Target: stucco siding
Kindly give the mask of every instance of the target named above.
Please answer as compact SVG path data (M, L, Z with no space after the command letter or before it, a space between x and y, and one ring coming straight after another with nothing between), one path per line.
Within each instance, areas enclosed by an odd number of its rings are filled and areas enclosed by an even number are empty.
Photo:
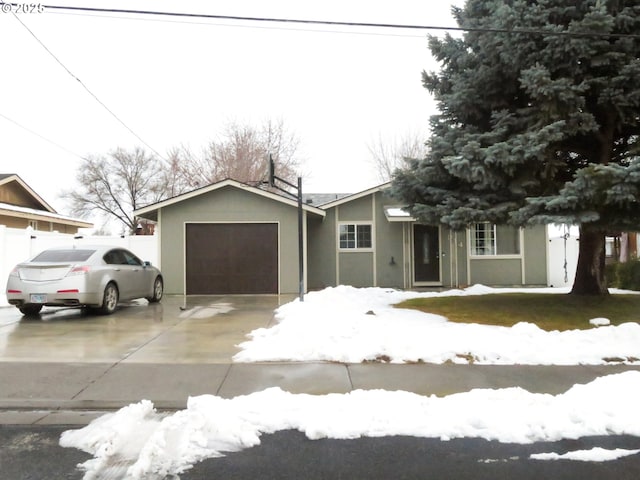
M371 195L368 195L352 201L348 203L341 204L338 208L340 222L351 221L372 221L374 217L372 209L372 202Z
M348 285L356 287L369 287L374 285L373 264L373 252L341 252L339 255L339 283L342 285Z
M307 223L308 235L308 290L317 290L337 285L336 272L336 242L335 219L335 210L330 210L324 219L310 218Z
M451 251L453 256L448 259L454 262L453 273L450 286L461 287L467 285L468 271L468 265L467 261L468 251L468 238L465 231L452 231L452 244L455 245L455 250Z
M525 283L529 285L546 285L547 281L547 240L546 226L542 225L538 225L524 230L525 274Z
M521 265L522 261L518 258L510 258L506 259L496 258L486 259L470 259L470 284L480 284L496 286L501 286L522 285L522 280Z
M384 207L388 205L395 205L395 202L381 192L377 192L375 200L376 209L375 207L376 263L376 270L377 280L376 285L380 287L404 288L404 256L403 243L405 239L403 232L403 222L389 222L384 213Z

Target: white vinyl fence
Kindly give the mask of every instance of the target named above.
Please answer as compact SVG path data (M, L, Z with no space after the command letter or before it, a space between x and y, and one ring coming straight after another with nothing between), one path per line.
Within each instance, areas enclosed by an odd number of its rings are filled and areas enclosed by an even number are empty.
M14 266L22 261L26 260L47 248L60 246L105 245L112 245L127 248L144 261L149 261L159 268L158 239L157 235L141 236L87 236L38 231L30 228L24 229L13 229L0 224L0 284L2 288L0 292L0 297L4 297L7 278Z
M555 287L572 287L574 281L577 265L579 249L579 237L576 227L556 227L548 226L548 263L547 267L548 285Z

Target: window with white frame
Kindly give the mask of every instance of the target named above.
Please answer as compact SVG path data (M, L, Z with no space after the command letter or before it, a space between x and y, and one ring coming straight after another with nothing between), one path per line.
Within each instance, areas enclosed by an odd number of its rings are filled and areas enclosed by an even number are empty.
M476 256L520 255L520 228L503 225L497 225L486 222L472 224L470 231L470 241L471 255Z
M368 249L372 248L372 224L339 224L339 249Z

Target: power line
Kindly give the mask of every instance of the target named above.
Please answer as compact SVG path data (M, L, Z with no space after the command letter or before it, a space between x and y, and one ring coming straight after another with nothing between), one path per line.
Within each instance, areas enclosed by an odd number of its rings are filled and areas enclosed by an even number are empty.
M293 24L350 27L413 30L437 30L467 32L520 34L577 37L633 38L640 38L640 34L559 31L535 29L517 29L474 27L450 27L410 24L355 22L320 20L285 18L261 17L175 12L149 10L67 6L49 5L43 5L45 9L100 13L109 13L171 17L210 19L219 20L276 23ZM11 5L16 6L13 2Z
M80 155L65 147L55 142L23 125L1 113L0 112L0 117L1 117L19 127L33 135L34 135L51 144L62 150L75 156L83 160L88 160L84 156Z
M105 110L123 126L136 138L141 142L160 158L164 158L163 157L126 124L103 102L74 74L68 69L62 62L29 28L14 12L12 12L14 17L29 33L42 47L62 68L86 90ZM1 0L0 3L6 3ZM9 4L15 6L18 4Z
M152 18L143 18L143 14L138 17L85 12L69 12L57 11L48 13L60 15L80 16L105 19L104 18L123 20L154 22L161 22L175 24L213 26L233 28L259 29L268 30L277 30L291 32L325 33L351 35L382 36L387 37L410 38L424 38L424 34L398 33L363 31L352 31L324 29L315 28L311 29L302 27L296 28L291 26L287 27L283 27L263 25L251 25L231 24L223 21L217 22L206 21L206 19L202 19L202 21L173 19L166 17L160 19Z

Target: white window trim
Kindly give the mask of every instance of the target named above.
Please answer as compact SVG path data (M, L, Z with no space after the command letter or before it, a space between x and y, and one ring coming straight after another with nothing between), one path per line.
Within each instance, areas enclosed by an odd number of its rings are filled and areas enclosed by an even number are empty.
M343 253L354 252L373 252L375 248L375 243L374 226L372 221L338 221L338 227L336 230L336 243L339 252L345 252ZM345 248L340 246L340 228L344 225L356 225L356 245L357 243L357 225L367 225L371 227L371 247L361 248L356 247L354 248Z
M474 249L475 239L473 235L474 228L470 227L467 229L468 247L468 254L470 259L478 260L507 259L522 259L524 256L524 230L521 228L518 229L519 239L519 254L491 254L479 255L473 253ZM494 228L494 239L497 241L496 225L489 222L473 222L476 223L488 223Z

